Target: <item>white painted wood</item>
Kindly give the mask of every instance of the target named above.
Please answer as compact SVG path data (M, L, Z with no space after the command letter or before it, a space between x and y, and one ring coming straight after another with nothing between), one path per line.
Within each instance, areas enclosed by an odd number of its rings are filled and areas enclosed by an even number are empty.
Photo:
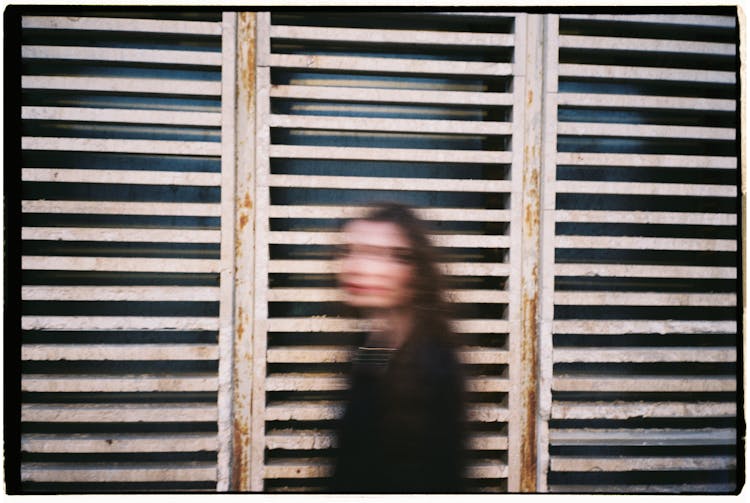
M731 28L735 26L735 22L734 18L728 16L681 14L667 14L663 13L655 14L596 14L566 13L559 16L563 19L579 19L597 21L612 21L632 23L665 24L673 24L691 26L707 26L725 28Z
M509 468L499 460L491 459L483 460L470 462L468 467L466 476L471 479L501 479L509 477Z
M705 98L629 95L597 94L562 93L557 96L558 104L564 106L571 106L594 107L613 109L627 108L632 109L686 109L731 112L736 111L736 101L727 99Z
M273 288L268 290L268 300L272 302L275 301L285 301L290 302L294 301L305 302L337 302L342 300L343 296L341 292L338 288ZM447 301L458 303L507 303L509 297L507 291L487 290L450 290L445 293Z
M311 421L339 419L343 414L344 408L344 404L336 402L298 402L290 400L279 404L269 403L264 412L264 419L267 421Z
M92 227L88 228L56 227L22 227L22 240L76 241L119 242L151 242L174 243L220 243L221 231L217 230L133 228Z
M565 48L647 52L667 52L683 54L692 54L726 56L734 56L736 52L735 44L711 42L701 42L682 40L635 38L623 37L589 36L559 35L559 47Z
M577 291L573 292L557 291L554 295L554 304L559 305L598 305L659 306L735 306L737 295L733 294L719 294L709 293L705 294L640 292L621 292Z
M728 456L656 457L628 457L606 458L592 458L551 456L551 469L555 471L628 471L661 470L725 470L734 468L736 464L736 458Z
M231 485L232 457L234 450L234 429L233 390L234 380L235 288L235 234L236 158L237 152L235 138L236 131L235 102L236 91L237 55L237 15L233 12L223 12L222 17L222 68L221 138L222 144L221 169L221 259L218 352L218 385L217 402L219 413L217 443L217 482L216 489L219 493L228 491Z
M293 347L285 347L269 348L267 351L267 363L339 363L351 361L352 353L350 350L344 349L338 346L306 346L300 347L297 346Z
M556 320L553 324L553 331L557 334L640 334L655 333L659 334L680 333L690 334L703 333L707 334L716 333L731 334L736 333L737 323L733 321L693 321L671 320Z
M625 419L641 417L650 418L689 418L712 417L736 417L737 407L735 403L704 401L706 402L687 402L669 401L647 402L643 401L631 402L602 402L556 402L552 408L552 418L557 419Z
M21 389L25 392L45 392L49 393L64 392L145 392L168 391L180 392L197 391L217 391L217 378L213 375L206 376L202 375L129 375L123 376L101 375L78 375L24 374L21 381Z
M112 62L132 62L156 64L185 65L220 66L222 61L220 53L204 51L186 51L97 47L77 46L57 46L23 45L21 48L22 58L33 59L73 60Z
M624 445L655 446L734 445L737 440L737 431L732 428L707 428L696 430L670 429L594 429L589 430L573 429L557 429L551 430L551 438L555 445Z
M44 453L107 453L156 452L182 452L215 451L217 447L217 436L213 433L201 433L129 434L118 433L116 434L23 434L21 440L21 448L23 452Z
M26 422L78 423L95 422L99 423L144 422L165 422L169 423L178 422L215 422L218 418L218 412L216 403L147 403L143 404L125 403L111 403L101 404L87 403L85 404L23 404L21 408L21 421Z
M697 82L717 84L736 84L736 76L734 72L687 69L643 67L615 66L576 64L559 64L559 76L582 78L587 77L591 78L622 79Z
M203 273L215 273L219 271L219 261L208 259L173 259L151 258L74 257L60 256L22 256L22 270L69 270L92 271L135 272L159 272L182 273L186 272Z
M22 300L53 300L76 301L220 301L219 287L174 287L166 286L160 287L138 286L22 286L21 295Z
M317 317L309 318L272 318L267 321L268 330L275 332L337 332L362 331L366 328L357 324L355 320L337 318ZM509 326L507 320L459 320L454 322L454 330L459 333L507 333Z
M680 266L644 265L617 264L569 264L556 264L556 276L584 276L607 277L640 277L663 278L691 278L714 279L735 279L737 272L736 268L726 267ZM670 249L682 249L678 247ZM653 238L657 239L667 239L665 238Z
M86 122L104 122L134 124L159 124L184 126L193 125L198 126L217 127L221 125L221 114L210 112L194 112L163 110L147 110L103 108L59 107L22 106L22 119L33 120L67 121Z
M416 212L423 220L451 221L510 222L510 210L502 210L459 208L416 208ZM274 218L355 218L365 214L367 207L347 206L284 206L274 205L269 208L269 217Z
M737 158L733 157L654 154L618 154L578 153L558 152L556 156L557 165L619 166L646 167L718 169L729 169L733 170L737 168Z
M93 91L115 93L160 94L207 96L221 96L221 83L210 81L134 78L123 78L52 76L21 76L21 85L23 89L39 89L62 90Z
M328 374L316 374L288 373L290 374L276 375L267 375L265 389L267 391L295 391L299 392L310 391L340 391L348 388L348 380L344 375Z
M270 157L275 158L328 159L343 160L402 161L415 162L476 163L485 163L506 164L511 162L512 154L505 151L446 150L349 147L326 147L310 146L270 145Z
M623 223L656 224L699 225L732 226L737 225L737 215L733 213L707 213L636 211L603 211L597 210L593 211L577 210L556 210L553 215L556 222L579 222L602 223L614 222Z
M596 376L592 377L554 377L552 386L555 391L640 392L734 392L736 388L735 378L705 377L684 376L680 377L647 376L628 378L617 378L605 376Z
M129 140L82 138L32 137L22 137L22 150L74 151L153 154L208 156L221 156L221 145L216 142L196 142L153 140Z
M473 247L482 248L508 248L510 245L509 237L504 235L470 235L447 234L443 235L431 235L430 237L433 244L440 247L452 247L469 248ZM269 242L273 244L324 244L331 245L340 244L342 238L340 233L336 232L315 232L281 231L273 231L269 233Z
M417 90L349 87L347 86L337 87L331 87L296 85L282 85L274 86L270 91L270 96L274 98L363 102L385 103L460 105L510 106L513 102L512 94L491 92L449 91Z
M269 60L270 66L281 68L299 68L321 70L334 70L350 72L360 72L419 74L440 74L471 76L499 76L512 74L512 65L507 63L485 62L475 62L444 60L435 61L418 59L367 57L289 55L285 54L271 54Z
M432 46L457 46L461 47L482 46L496 47L501 46L511 46L514 42L514 34L470 32L393 29L369 29L318 27L274 25L269 29L271 38L345 42L362 43L413 44L426 44Z
M510 191L510 182L503 180L483 180L419 178L389 178L357 176L320 176L298 175L269 175L269 186L284 187L326 188L350 189L412 191L416 189L428 191L469 192L484 192L501 193Z
M77 464L71 467L69 463L23 463L21 467L21 480L27 482L58 482L62 480L69 482L137 482L204 481L216 481L216 464L212 462L173 462L167 467L162 463L150 463L127 464Z
M558 193L618 194L637 195L664 196L718 197L735 198L737 194L736 186L730 185L689 184L667 183L610 182L569 181L556 181Z
M22 330L69 330L73 331L82 330L204 330L215 331L219 329L219 320L214 317L167 317L109 316L23 316L21 320Z
M268 266L269 273L300 273L323 274L334 274L339 272L341 264L337 261L323 260L270 260ZM448 263L442 263L439 267L443 274L448 275L479 276L507 276L510 271L508 264L500 263L481 263L459 262L452 262Z
M116 18L55 16L22 16L22 28L29 29L112 31L135 32L161 34L206 35L220 36L222 32L220 23L197 21L154 20L144 19Z
M21 357L23 361L40 361L79 360L102 361L121 360L130 361L173 360L218 360L218 349L216 345L189 344L22 344L21 349Z
M439 120L404 119L397 119L393 118L381 119L351 117L343 121L334 121L329 117L298 115L270 115L270 127L324 130L357 131L388 132L407 132L474 135L508 135L512 133L512 124L507 122L485 121Z
M315 478L328 477L332 475L333 468L330 462L326 462L315 458L300 458L291 460L274 460L265 464L263 471L263 477L269 479L292 479Z
M715 251L734 252L738 249L736 240L724 239L703 239L644 237L600 236L580 236L558 235L554 245L559 248L623 249L658 250L705 251Z
M126 184L167 185L206 186L221 186L221 175L217 173L188 172L119 170L81 169L57 169L35 168L23 168L22 173L22 181L49 182L87 183Z
M723 493L730 494L736 490L736 484L726 484L722 483L712 484L698 484L687 483L683 484L655 484L651 485L643 484L613 485L614 484L567 485L557 484L550 486L550 492L558 493L581 494L597 493L638 495L645 494L653 495L658 494L670 495L681 494L710 494Z
M736 348L726 349L716 349L700 347L638 348L621 348L577 347L575 349L559 348L555 349L553 355L555 363L587 362L592 363L614 362L621 363L682 362L737 362L737 352Z
M685 126L668 126L633 124L626 124L606 123L606 127L603 123L560 122L558 126L558 132L562 135L587 136L605 136L649 138L670 138L735 141L736 131L732 128Z
M40 200L27 200L22 202L22 213L60 213L85 214L149 215L162 216L221 216L221 208L220 204L202 203L166 203L132 202L84 201Z

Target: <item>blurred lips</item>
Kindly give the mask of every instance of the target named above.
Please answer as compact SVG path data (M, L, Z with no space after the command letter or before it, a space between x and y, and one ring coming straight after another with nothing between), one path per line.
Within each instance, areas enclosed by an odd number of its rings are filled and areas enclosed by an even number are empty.
M379 293L382 292L387 291L387 288L368 285L360 283L348 282L343 284L344 289L349 292L355 294Z

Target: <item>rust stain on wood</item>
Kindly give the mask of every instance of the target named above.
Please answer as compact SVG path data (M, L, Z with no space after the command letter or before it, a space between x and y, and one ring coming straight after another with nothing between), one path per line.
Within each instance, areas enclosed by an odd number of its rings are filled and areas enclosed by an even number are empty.
M244 488L248 486L249 466L248 464L249 458L243 454L249 451L249 433L247 424L239 419L235 418L233 424L233 452L232 475L232 484L234 489Z
M522 390L525 422L521 428L521 471L520 488L521 492L536 492L536 446L537 374L536 370L537 360L537 337L535 320L538 301L538 296L535 290L532 295L524 295L522 302L522 311L524 330L524 336L521 343L521 365L527 377L524 381ZM535 265L532 275L536 279L538 269Z

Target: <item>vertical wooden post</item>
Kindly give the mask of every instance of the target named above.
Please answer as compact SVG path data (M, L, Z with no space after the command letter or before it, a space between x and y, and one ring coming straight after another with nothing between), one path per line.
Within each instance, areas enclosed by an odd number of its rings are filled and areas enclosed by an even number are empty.
M232 377L233 373L234 321L234 247L235 231L234 226L235 204L235 87L236 57L236 13L223 13L222 25L222 151L221 170L222 174L221 193L221 230L220 308L219 349L219 386L217 403L218 419L217 491L224 492L230 488L230 469L232 465L231 457L233 438L232 432L233 392Z
M525 39L525 51L517 56L525 59L523 86L523 107L519 112L524 114L523 123L523 158L521 174L521 227L520 250L520 321L518 375L519 396L518 403L519 409L513 413L519 422L520 437L519 448L520 477L518 487L519 492L535 492L537 488L537 448L538 372L540 238L541 173L543 136L544 64L544 19L542 15L531 14L526 16Z
M253 387L253 335L255 237L254 233L255 179L255 82L256 14L249 12L237 13L236 144L235 228L236 236L233 252L235 256L234 287L236 300L235 304L234 375L233 385L234 393L233 442L231 489L235 491L249 491L252 466L250 453L251 447L251 391Z
M537 492L548 492L547 480L549 465L549 427L548 422L551 416L553 360L552 324L554 319L555 203L556 158L557 150L557 136L558 42L559 14L550 14L545 16L544 53L544 99L543 158L541 183L542 191L541 230L540 242L541 250L541 267L539 275L540 287L540 326L538 359L539 357L537 441Z

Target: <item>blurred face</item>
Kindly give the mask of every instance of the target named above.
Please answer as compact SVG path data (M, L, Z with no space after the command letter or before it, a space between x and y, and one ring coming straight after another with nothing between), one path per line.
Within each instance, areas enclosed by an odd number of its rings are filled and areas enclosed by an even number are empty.
M410 252L410 243L399 227L393 223L365 221L350 222L343 229L344 236L340 261L339 281L344 293L344 301L354 307L368 309L388 309L407 305L412 297L412 285L413 268Z

